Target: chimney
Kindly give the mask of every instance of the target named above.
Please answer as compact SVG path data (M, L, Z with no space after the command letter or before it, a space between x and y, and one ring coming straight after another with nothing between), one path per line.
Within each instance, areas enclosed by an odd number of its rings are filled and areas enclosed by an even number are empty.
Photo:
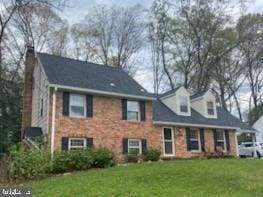
M27 49L25 57L25 70L24 75L25 75L24 79L23 88L23 97L22 116L22 120L21 133L22 139L24 136L24 132L25 128L30 127L31 127L32 113L32 98L33 78L34 66L35 60L34 47L30 46L27 46Z

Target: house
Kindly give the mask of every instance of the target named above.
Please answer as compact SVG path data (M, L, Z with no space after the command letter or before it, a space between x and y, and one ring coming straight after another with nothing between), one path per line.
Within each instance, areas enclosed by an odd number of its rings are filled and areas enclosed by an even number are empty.
M263 142L263 116L261 116L252 126L256 131L256 141L259 142Z
M215 97L210 90L192 96L183 86L168 92L157 97L149 93L124 71L120 68L105 66L42 53L35 53L33 48L28 47L26 59L22 120L22 134L23 138L29 138L33 130L41 130L48 147L52 152L56 150L67 150L94 146L104 146L114 151L120 160L132 150L141 153L149 147L158 148L162 151L162 157L176 157L187 158L201 155L205 151L213 152L220 149L227 154L235 155L237 146L236 131L241 130L254 130L241 122L227 111L218 106Z

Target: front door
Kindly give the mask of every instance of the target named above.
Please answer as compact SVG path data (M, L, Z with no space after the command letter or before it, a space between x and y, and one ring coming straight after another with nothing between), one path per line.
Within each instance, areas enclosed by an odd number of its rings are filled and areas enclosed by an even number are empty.
M173 129L171 128L163 128L163 153L164 157L174 156L174 140Z

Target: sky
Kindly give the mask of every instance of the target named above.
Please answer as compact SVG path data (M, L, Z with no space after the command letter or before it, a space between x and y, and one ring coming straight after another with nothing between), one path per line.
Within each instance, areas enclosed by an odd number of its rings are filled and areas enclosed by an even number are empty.
M84 18L94 6L104 4L107 6L111 6L118 5L116 6L126 7L135 5L139 4L145 9L149 9L153 1L154 0L68 0L68 6L60 15L64 18L68 20L69 24L77 23L84 19ZM149 69L138 69L135 79L145 88L150 92L154 91L153 90L153 77L151 72L149 72ZM248 7L246 11L254 13L263 13L263 0L242 0L245 1L249 1L251 2ZM142 62L141 68L150 68L150 53L146 50L142 50L138 57L140 62ZM239 97L242 97L243 99L241 103L243 109L248 109L248 104L247 99L249 96L246 92L240 93ZM234 9L233 15L236 19L240 13L240 9L236 3L233 3ZM234 2L235 0L231 1Z

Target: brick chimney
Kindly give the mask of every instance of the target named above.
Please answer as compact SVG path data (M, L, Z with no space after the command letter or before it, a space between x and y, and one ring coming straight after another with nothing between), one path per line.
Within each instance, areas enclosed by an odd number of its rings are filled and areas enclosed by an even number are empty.
M30 46L27 46L27 51L25 57L25 70L24 74L25 74L23 86L23 97L22 116L22 120L21 135L23 139L25 127L26 128L29 127L31 127L32 113L32 96L33 80L33 76L35 60L34 47Z

